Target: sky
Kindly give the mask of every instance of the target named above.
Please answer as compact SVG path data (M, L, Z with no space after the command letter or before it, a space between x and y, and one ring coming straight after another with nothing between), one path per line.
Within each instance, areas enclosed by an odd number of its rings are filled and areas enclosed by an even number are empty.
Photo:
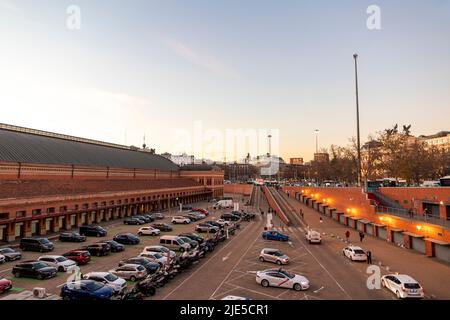
M154 1L84 0L0 0L0 122L121 144L141 146L144 141L157 152L186 153L217 160L242 158L248 151L253 155L266 153L269 149L267 135L271 134L271 151L287 160L291 157L312 158L315 148L315 129L319 130L319 147L328 147L332 144L347 145L356 132L354 66L353 53L358 53L361 139L396 124L412 124L412 133L418 135L450 130L450 1L378 0L311 1L219 0ZM378 29L368 28L367 20L375 17L367 8L375 4L380 10Z

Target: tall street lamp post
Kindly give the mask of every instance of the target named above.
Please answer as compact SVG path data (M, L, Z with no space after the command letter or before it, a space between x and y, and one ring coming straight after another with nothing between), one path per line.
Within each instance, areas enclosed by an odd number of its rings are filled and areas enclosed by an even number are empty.
M357 157L358 155L357 164L358 186L361 186L361 159L360 138L360 134L359 113L359 101L358 82L358 78L357 61L358 55L355 53L353 56L354 60L355 72L355 78L356 100L356 104L357 136Z

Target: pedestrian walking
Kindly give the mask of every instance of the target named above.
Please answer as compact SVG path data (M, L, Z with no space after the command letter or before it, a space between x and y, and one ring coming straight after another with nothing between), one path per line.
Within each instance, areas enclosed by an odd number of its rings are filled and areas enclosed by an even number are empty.
M319 219L320 223L323 223L323 220L321 216Z
M360 231L359 233L360 241L361 243L363 241L364 237L364 233Z
M348 230L345 232L346 241L348 242L349 241L350 233Z
M367 254L367 262L368 264L372 264L372 255L371 251L367 251L366 256Z
M300 209L300 214L302 219L304 219L304 214L302 209Z

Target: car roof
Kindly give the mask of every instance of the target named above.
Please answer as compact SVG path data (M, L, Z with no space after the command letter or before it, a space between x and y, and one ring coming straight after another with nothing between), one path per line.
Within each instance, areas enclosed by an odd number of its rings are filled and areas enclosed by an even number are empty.
M86 274L86 276L96 276L103 277L111 273L107 272L88 272L90 273Z
M262 251L280 251L280 249L270 248L263 248Z
M362 248L358 246L351 245L346 248L350 248L356 250L364 250Z
M136 267L134 268L138 267L141 267L141 265L137 264L129 263L127 263L117 268L128 267Z
M402 282L407 283L418 283L415 279L408 275L404 274L391 274L391 276L395 276L396 278Z
M44 256L40 256L39 259L42 258L51 258L55 259L61 257L62 257L64 256L58 255L42 255Z

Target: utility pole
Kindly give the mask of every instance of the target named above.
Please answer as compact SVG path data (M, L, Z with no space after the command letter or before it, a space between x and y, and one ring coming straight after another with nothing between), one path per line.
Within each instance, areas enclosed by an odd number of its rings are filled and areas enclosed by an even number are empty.
M357 62L358 54L355 53L353 56L354 60L355 74L355 78L356 100L356 109L357 131L357 155L358 157L357 164L358 186L362 187L361 186L361 179L362 181L361 172L361 158L360 137L360 132L359 111L359 100L358 81L358 77Z
M316 155L318 152L318 136L320 131L318 130L320 129L317 129L313 132L315 132L316 147L315 151L316 149Z

